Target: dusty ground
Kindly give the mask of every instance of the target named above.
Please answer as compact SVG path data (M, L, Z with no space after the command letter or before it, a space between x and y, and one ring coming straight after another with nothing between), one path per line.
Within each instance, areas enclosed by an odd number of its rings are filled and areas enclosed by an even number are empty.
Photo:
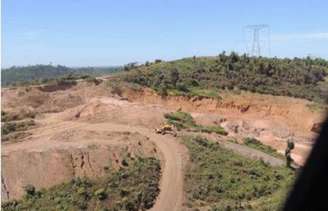
M158 127L163 121L163 114L168 111L155 105L142 105L138 103L132 103L112 97L91 97L85 104L70 108L58 113L43 114L37 119L38 127L28 131L33 134L17 143L4 143L2 149L2 182L2 196L6 199L19 198L23 193L23 185L32 184L38 188L51 186L71 179L77 176L97 177L103 175L108 168L118 168L121 164L122 159L128 154L133 157L138 156L155 156L162 160L163 169L161 183L161 191L153 210L181 210L183 198L183 165L187 159L186 148L170 136L164 136L154 133L154 128Z
M6 199L21 197L23 191L22 187L27 184L33 184L38 188L51 186L68 180L76 176L82 176L95 177L103 175L107 170L114 170L119 167L124 156L154 156L161 159L163 168L161 183L161 191L153 210L181 210L183 202L183 169L188 159L186 148L170 135L162 136L154 133L154 129L160 126L164 121L163 114L180 108L184 111L191 112L198 123L210 125L221 124L229 133L229 137L239 141L245 137L254 137L282 152L285 148L287 139L292 138L296 141L296 148L291 156L299 163L303 163L310 149L316 134L310 131L313 124L322 121L323 113L311 111L307 105L311 102L303 100L246 93L239 95L228 93L222 93L223 100L219 101L204 98L170 97L163 98L146 89L139 91L128 89L122 90L121 97L117 96L103 83L97 86L84 83L80 83L76 86L63 89L59 88L43 89L35 87L2 90L2 108L8 111L32 110L38 114L36 119L37 127L27 131L32 134L23 138L16 143L2 143L2 196ZM251 151L227 144L228 148L239 150L246 154ZM278 165L282 162L260 154L264 158Z
M286 148L286 143L288 139L292 139L295 143L295 148L292 154L293 159L299 164L303 164L308 154L317 135L317 133L312 132L311 129L315 123L322 122L326 115L325 111L314 111L310 109L311 102L305 100L279 96L263 95L246 92L239 94L224 91L220 93L222 100L217 100L205 98L173 96L162 98L149 89L145 89L137 92L128 90L123 95L130 100L149 104L161 105L168 109L181 109L185 111L191 112L199 123L211 125L220 124L228 131L230 136L240 142L244 137L253 137L258 139L265 144L269 145L283 153Z

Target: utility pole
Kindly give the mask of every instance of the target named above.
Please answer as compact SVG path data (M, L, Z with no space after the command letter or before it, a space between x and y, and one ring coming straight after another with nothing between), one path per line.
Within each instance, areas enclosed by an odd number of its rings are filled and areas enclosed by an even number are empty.
M260 24L258 25L248 25L245 27L246 31L247 32L251 32L251 39L247 39L246 42L246 49L247 53L251 56L257 56L257 57L262 55L262 50L265 45L267 45L267 46L268 53L270 57L270 29L269 25L265 24ZM265 38L266 43L264 44L261 39L261 36L265 36L266 40ZM251 49L248 48L249 44L250 41L251 43ZM261 33L262 31L266 31L266 34Z

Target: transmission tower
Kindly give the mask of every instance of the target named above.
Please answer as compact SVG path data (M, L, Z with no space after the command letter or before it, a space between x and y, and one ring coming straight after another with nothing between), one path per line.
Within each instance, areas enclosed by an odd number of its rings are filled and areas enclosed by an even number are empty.
M245 27L246 31L246 52L251 56L261 56L263 52L262 50L263 50L265 46L267 49L268 56L270 56L270 29L269 25L263 24L259 24L261 25L248 25ZM247 38L247 33L251 33L249 38ZM261 36L265 38L265 40L261 39ZM249 43L251 43L251 46L249 46Z

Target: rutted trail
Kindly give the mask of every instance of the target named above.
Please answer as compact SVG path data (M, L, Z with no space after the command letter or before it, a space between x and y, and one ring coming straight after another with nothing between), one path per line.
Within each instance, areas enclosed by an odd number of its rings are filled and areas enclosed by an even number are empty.
M160 151L163 159L162 162L162 171L159 196L157 197L155 205L151 210L161 211L172 210L181 210L183 199L183 168L186 156L185 147L171 136L164 136L156 134L151 130L149 128L112 123L101 123L91 124L75 121L65 121L63 122L59 122L45 130L37 135L38 140L30 141L26 141L14 144L10 144L5 147L7 153L23 149L39 149L43 146L46 148L64 147L67 145L75 144L70 142L58 142L50 140L44 140L43 138L49 137L49 129L56 128L57 132L63 132L71 128L81 130L85 129L97 131L116 132L137 132L148 137L150 141L156 145ZM76 144L82 144L92 143L92 141L84 140ZM58 127L58 124L64 124L66 127Z
M169 210L176 211L181 210L182 206L183 196L183 167L185 160L183 160L183 156L185 156L185 148L180 144L171 136L164 136L156 134L153 131L143 127L133 127L125 125L111 124L105 123L107 124L97 124L89 125L89 127L94 128L107 130L120 131L125 131L138 132L150 138L151 141L155 143L160 150L164 158L162 176L161 175L160 193L153 208L150 210L159 211L165 211Z

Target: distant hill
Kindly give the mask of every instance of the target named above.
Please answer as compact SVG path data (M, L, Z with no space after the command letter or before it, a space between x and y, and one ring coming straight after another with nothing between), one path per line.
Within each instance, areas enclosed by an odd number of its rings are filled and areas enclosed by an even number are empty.
M59 65L58 66L48 65L33 65L31 66L13 67L1 70L1 80L2 86L5 86L18 84L38 82L42 82L43 80L52 79L68 76L68 75L79 76L83 75L98 76L104 75L118 71L122 68L118 67L91 67L71 68Z
M217 90L222 89L237 90L246 90L266 94L289 96L306 99L319 102L323 102L328 96L328 83L326 79L328 75L328 61L321 59L302 58L287 59L255 57L249 57L246 55L239 55L235 53L228 55L223 53L214 57L199 57L185 58L180 60L165 62L159 60L153 63L148 62L144 65L130 68L125 66L124 70L128 73L123 76L124 80L152 88L160 93L164 95L186 95L204 90Z

